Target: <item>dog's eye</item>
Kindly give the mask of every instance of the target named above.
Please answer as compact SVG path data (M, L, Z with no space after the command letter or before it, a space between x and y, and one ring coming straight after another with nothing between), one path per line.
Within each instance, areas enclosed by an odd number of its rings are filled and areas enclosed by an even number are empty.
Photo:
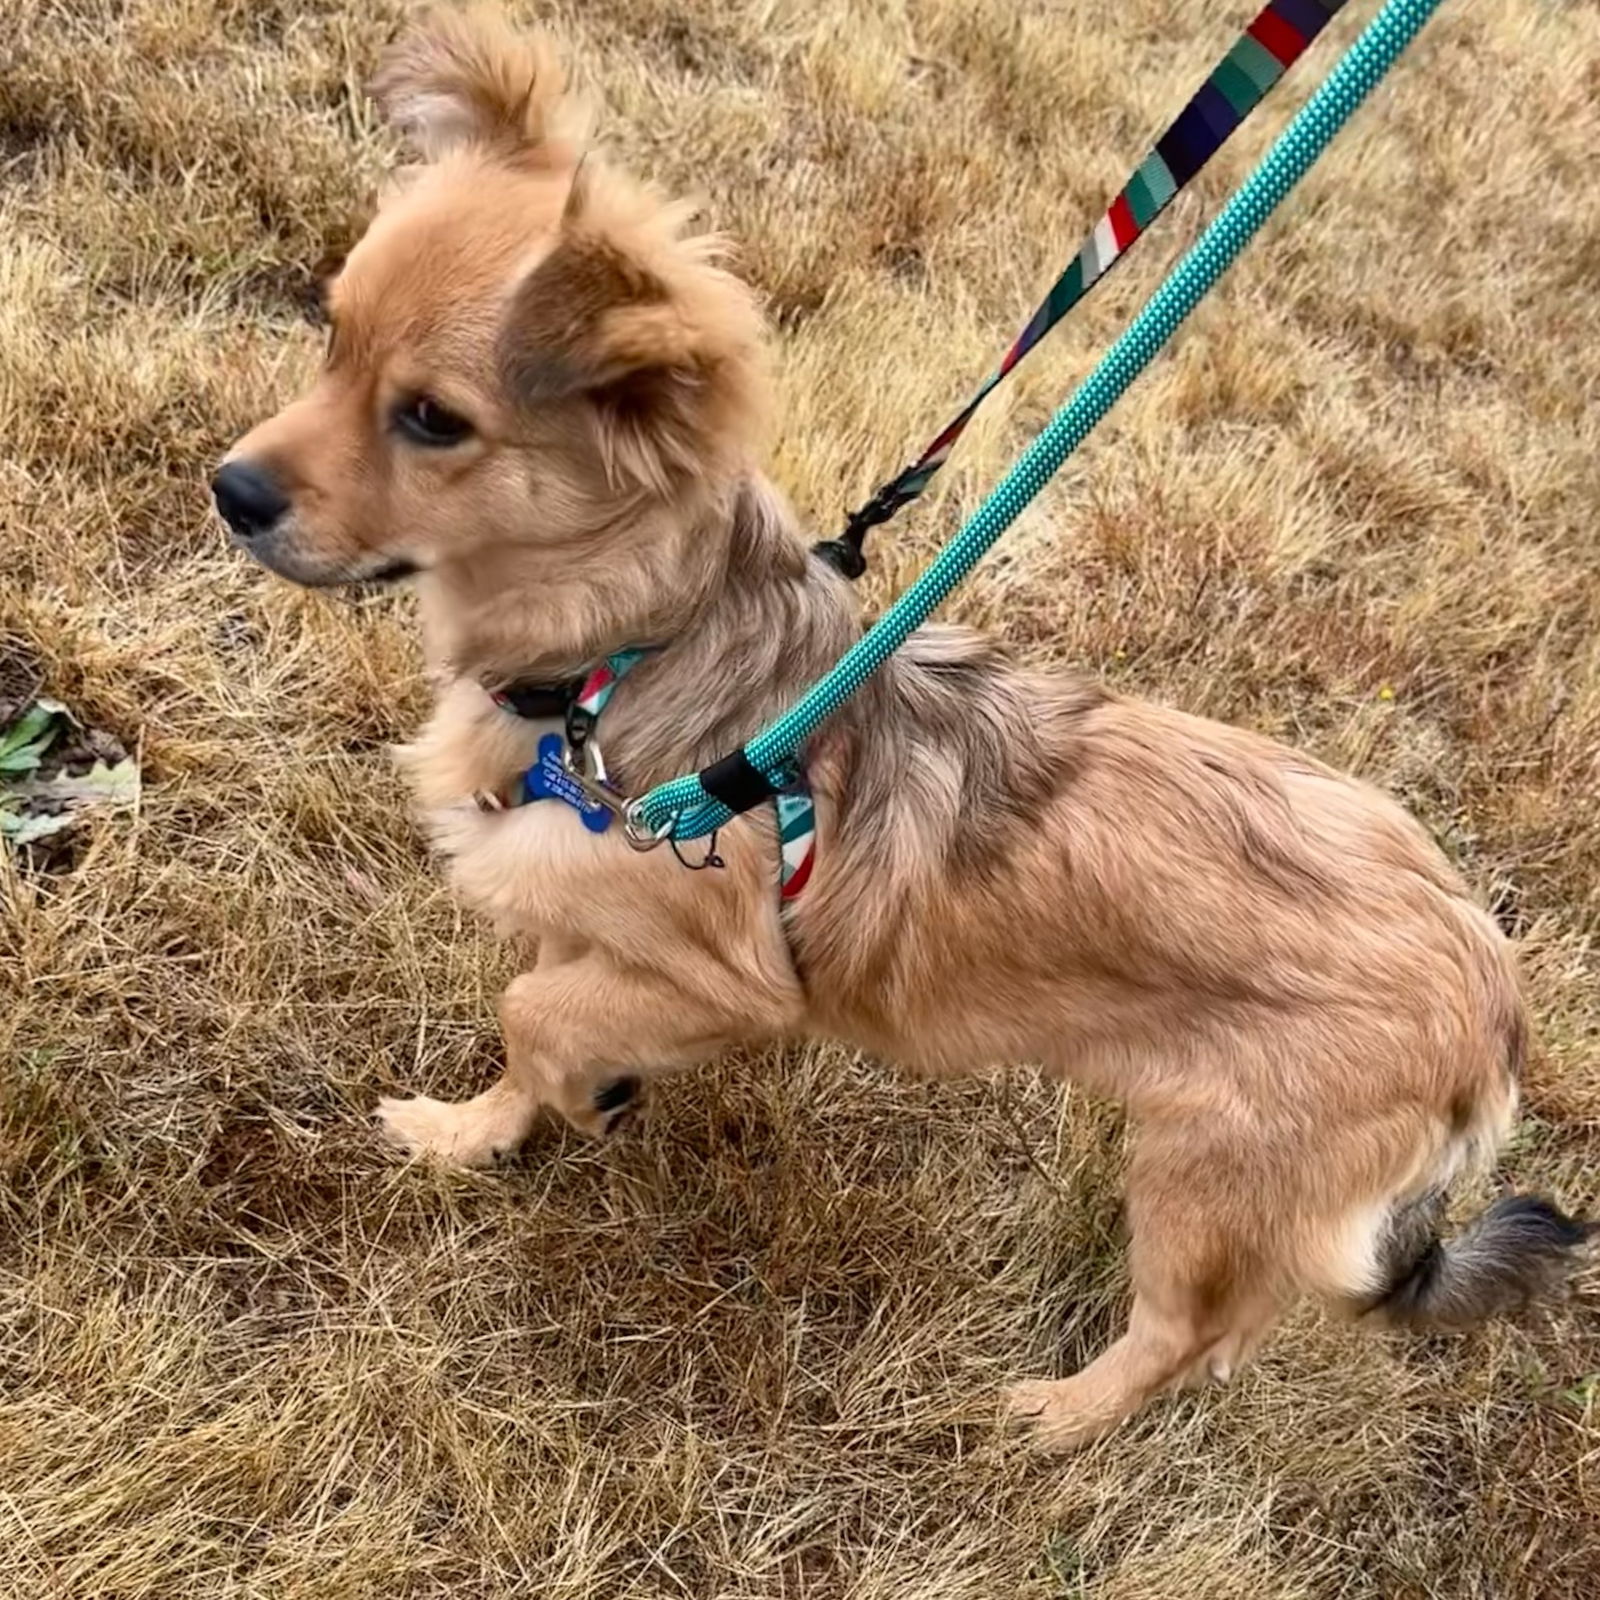
M394 421L397 428L414 442L432 447L447 447L462 442L473 430L467 420L430 397L423 395L413 397L401 403L395 410Z

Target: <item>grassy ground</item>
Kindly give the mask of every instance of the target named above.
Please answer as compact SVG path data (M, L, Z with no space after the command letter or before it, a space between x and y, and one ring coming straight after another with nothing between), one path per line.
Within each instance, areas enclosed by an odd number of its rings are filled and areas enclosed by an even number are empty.
M600 1149L549 1128L506 1175L444 1179L387 1163L363 1123L380 1090L478 1088L496 1062L492 1001L507 958L439 892L382 752L423 707L406 605L295 593L224 550L203 486L222 447L297 386L319 355L307 312L312 266L352 236L385 150L357 88L402 11L396 0L9 0L0 41L0 672L13 690L33 676L142 756L145 800L47 868L0 863L0 1585L5 1597L703 1597L708 1600L1593 1596L1600 1590L1600 1287L1523 1327L1424 1344L1359 1335L1303 1313L1232 1388L1165 1405L1084 1458L1051 1464L1006 1445L991 1425L999 1382L1073 1364L1107 1337L1121 1311L1118 1120L1030 1079L929 1087L836 1052L730 1061L671 1084L647 1130ZM1542 1038L1507 1175L1600 1210L1600 410L1600 28L1583 0L1456 0L1191 327L952 608L1038 657L1083 663L1122 686L1288 737L1401 793L1520 934ZM1246 3L587 0L552 15L605 104L613 143L735 233L781 331L780 479L823 525L904 457L973 385L1128 169L1249 13ZM933 501L880 538L874 605L909 577L1076 377L1355 27L1350 16L1160 230L992 406Z

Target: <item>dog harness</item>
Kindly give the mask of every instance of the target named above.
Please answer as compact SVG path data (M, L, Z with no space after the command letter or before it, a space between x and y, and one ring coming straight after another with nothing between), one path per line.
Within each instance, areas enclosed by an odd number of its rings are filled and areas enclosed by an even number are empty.
M576 811L583 826L593 833L605 832L620 814L594 732L600 716L622 678L645 657L647 651L632 649L615 652L589 675L552 684L515 683L490 693L495 705L528 720L561 720L564 730L541 735L536 762L517 778L508 796L479 797L480 807L500 809L557 798ZM779 880L780 901L786 904L802 892L814 868L816 836L815 804L803 774L773 797L780 847ZM713 849L703 865L719 865Z

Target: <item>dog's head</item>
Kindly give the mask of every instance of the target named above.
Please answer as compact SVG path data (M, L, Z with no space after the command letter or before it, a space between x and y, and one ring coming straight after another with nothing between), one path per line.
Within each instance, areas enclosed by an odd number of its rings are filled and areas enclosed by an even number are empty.
M628 530L651 525L652 508L691 501L742 467L762 400L759 319L748 291L715 264L713 242L685 235L688 208L666 204L595 159L585 160L576 116L548 47L480 14L436 17L393 49L374 86L379 103L421 161L402 173L327 291L330 332L324 368L310 392L247 434L225 458L212 487L235 542L275 572L303 585L339 584L425 571L515 574L523 586L579 562L626 561Z

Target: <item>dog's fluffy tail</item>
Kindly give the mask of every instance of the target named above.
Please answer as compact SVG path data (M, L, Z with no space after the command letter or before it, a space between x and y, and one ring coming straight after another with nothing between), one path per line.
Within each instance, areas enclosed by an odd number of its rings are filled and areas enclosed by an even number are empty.
M1461 1330L1494 1317L1517 1312L1531 1302L1556 1293L1577 1264L1582 1247L1600 1228L1568 1216L1546 1198L1512 1194L1497 1201L1452 1239L1442 1240L1437 1233L1443 1195L1434 1193L1403 1205L1391 1216L1384 1252L1386 1285L1369 1304L1369 1311L1389 1324L1419 1330Z

